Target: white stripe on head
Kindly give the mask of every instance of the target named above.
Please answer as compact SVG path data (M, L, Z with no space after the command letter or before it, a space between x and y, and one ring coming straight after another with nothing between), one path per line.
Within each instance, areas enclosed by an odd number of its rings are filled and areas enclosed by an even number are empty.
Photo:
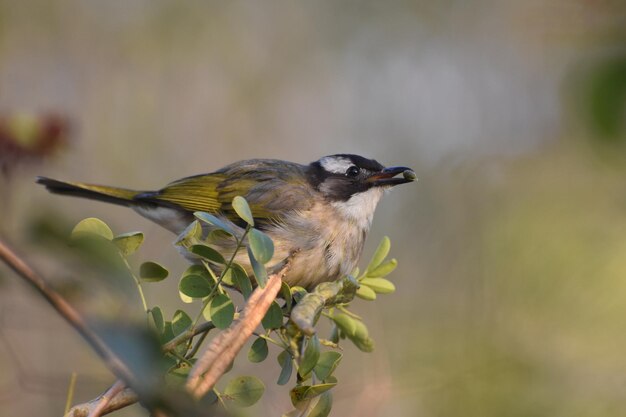
M336 174L345 174L348 168L355 164L349 159L344 157L332 156L328 156L320 159L320 165L328 172Z

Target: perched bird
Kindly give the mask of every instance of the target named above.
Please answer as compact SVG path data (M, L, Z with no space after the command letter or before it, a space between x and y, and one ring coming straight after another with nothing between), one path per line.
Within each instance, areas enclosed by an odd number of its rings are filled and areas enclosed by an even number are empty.
M385 167L376 161L352 154L339 154L324 157L308 165L269 159L254 159L237 162L211 173L187 177L171 183L157 191L136 191L122 188L61 181L40 176L36 181L54 193L93 199L130 207L143 216L179 235L194 219L193 212L202 211L218 216L242 234L245 226L235 213L231 204L234 197L239 195L246 198L251 208L256 227L265 232L274 242L274 256L267 266L278 265L294 251L298 252L285 279L290 286L299 285L309 289L321 282L335 280L351 272L356 266L377 205L385 190L416 179L414 172L406 167ZM211 244L228 259L235 248L233 239L224 238ZM240 251L234 259L250 272L251 268L245 251Z

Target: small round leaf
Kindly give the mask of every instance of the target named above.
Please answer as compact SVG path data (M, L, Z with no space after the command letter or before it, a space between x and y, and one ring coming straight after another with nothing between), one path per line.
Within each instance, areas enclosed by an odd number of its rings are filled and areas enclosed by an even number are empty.
M328 351L321 353L316 365L315 364L314 371L315 375L322 381L326 380L334 371L338 365L342 358L342 354L338 352L334 351Z
M232 323L235 311L232 301L226 294L218 294L211 300L210 307L210 317L216 327L220 329L225 329Z
M156 282L164 280L168 275L169 273L167 269L155 262L148 261L141 264L140 269L140 276L143 281L150 282Z
M97 218L87 218L80 221L73 229L71 234L72 238L78 237L82 234L86 234L97 235L104 238L108 240L112 240L114 236L113 233L107 224L101 220Z
M248 299L252 292L253 291L251 282L244 268L238 264L234 263L230 267L231 272L232 280L237 289L241 292L245 299Z
M331 391L326 391L320 395L317 402L313 408L307 415L307 417L328 417L330 413L332 406L332 395Z
M311 399L329 390L334 387L337 383L323 383L325 384L320 384L309 386L304 385L295 387L290 391L290 395L292 402L294 406L303 401Z
M317 363L320 356L320 345L319 340L316 335L315 335L310 338L308 342L303 356L300 362L298 370L299 375L304 378L311 372Z
M182 333L189 328L192 324L192 320L185 312L181 310L177 310L174 315L171 324L174 335L178 335Z
M197 244L190 247L190 252L203 258L211 262L221 264L225 264L225 260L221 254L211 247L206 245L201 244Z
M250 247L257 261L263 264L267 263L272 259L274 252L274 246L272 240L266 234L262 232L257 229L251 229L248 234L248 239Z
M160 334L163 332L164 328L164 318L161 309L157 306L154 307L150 309L150 313L152 318L152 321L158 333Z
M277 381L277 385L285 385L289 380L291 376L293 368L292 356L286 351L284 351L279 354L277 358L278 362L281 367L281 372Z
M123 256L128 256L135 252L141 245L144 240L144 235L140 232L131 232L116 236L113 240L113 242L119 249Z
M254 225L254 221L251 210L249 206L247 201L243 197L239 196L235 196L232 202L232 206L235 211L240 218L253 227Z
M231 235L235 234L232 227L224 221L213 215L208 213L199 211L194 213L195 217L203 222L211 225Z
M282 311L280 307L276 301L273 301L265 315L262 320L262 324L264 328L268 330L271 329L276 329L281 327L283 323L283 318Z
M184 275L181 279L179 283L179 291L183 294L189 297L194 298L203 298L209 295L212 289L211 283L203 276L195 274L189 275Z
M252 345L248 353L248 358L251 362L256 363L261 362L267 358L268 352L268 346L267 342L264 338L258 337Z
M233 401L238 405L242 407L248 407L253 405L262 397L265 388L263 383L257 378L253 376L244 376L233 379L229 382L225 388L223 394Z
M260 287L264 288L267 282L268 277L267 272L263 264L257 261L249 246L247 249L249 259L257 282Z

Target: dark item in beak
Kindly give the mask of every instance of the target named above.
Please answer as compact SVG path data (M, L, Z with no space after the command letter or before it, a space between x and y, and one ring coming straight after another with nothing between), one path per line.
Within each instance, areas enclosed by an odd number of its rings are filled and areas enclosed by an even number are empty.
M411 169L407 167L389 167L382 170L381 172L374 174L367 179L368 182L375 186L393 186L410 182L417 180L415 172ZM395 178L398 174L403 174L403 176Z

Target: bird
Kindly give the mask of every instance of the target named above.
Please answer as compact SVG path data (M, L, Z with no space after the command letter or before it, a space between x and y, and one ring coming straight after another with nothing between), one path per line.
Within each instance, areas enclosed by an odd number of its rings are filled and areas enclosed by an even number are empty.
M322 282L333 281L349 274L355 269L371 226L375 210L385 191L395 186L416 180L415 171L405 166L386 167L375 160L352 154L336 154L323 157L309 164L302 164L275 159L253 159L236 162L210 173L191 176L177 180L156 191L139 191L123 188L57 180L45 177L37 177L37 183L44 185L52 193L85 198L130 207L142 216L180 236L193 221L195 212L207 212L217 217L242 235L246 225L237 215L232 204L234 196L242 196L248 201L257 228L269 236L274 244L274 254L267 266L279 265L297 251L290 263L290 270L283 279L290 286L299 286L310 289ZM223 236L212 240L211 245L227 259L237 250L234 240ZM234 258L251 277L252 267L245 251L238 251ZM211 226L204 225L207 233L211 231Z

